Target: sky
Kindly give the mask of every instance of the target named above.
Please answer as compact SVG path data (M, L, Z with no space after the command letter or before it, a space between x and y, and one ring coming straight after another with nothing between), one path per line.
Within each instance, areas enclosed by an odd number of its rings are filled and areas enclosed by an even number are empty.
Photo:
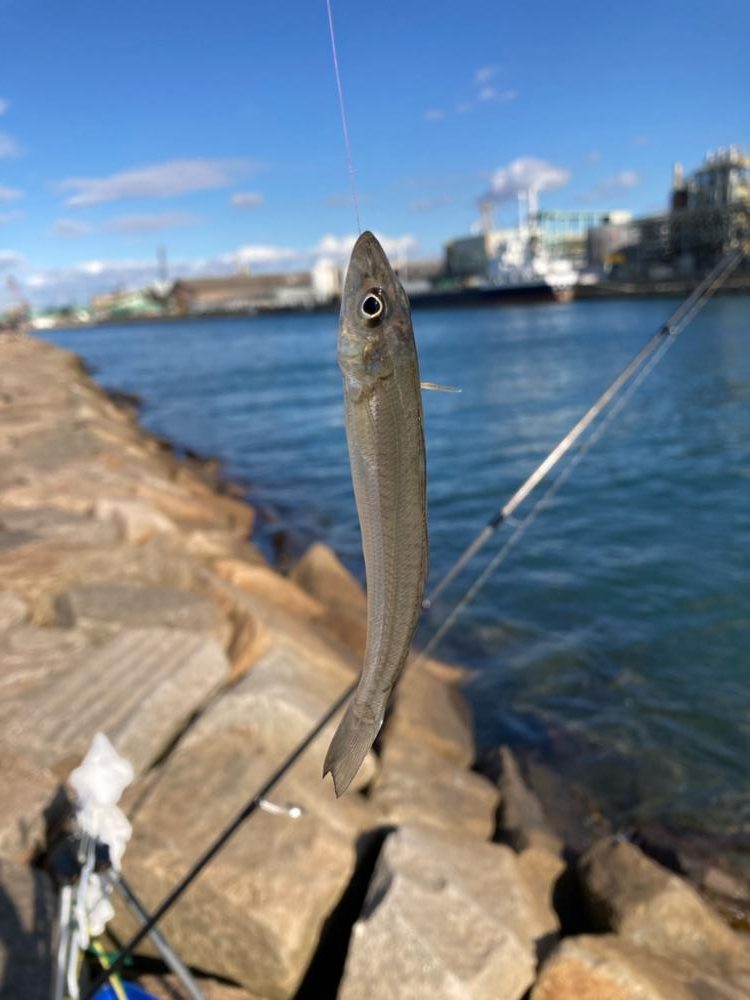
M0 0L0 310L12 299L8 276L38 305L84 302L90 293L154 279L157 245L166 246L171 275L306 267L322 255L344 258L356 231L324 0L160 2ZM708 150L734 143L750 148L750 4L745 0L631 0L626 4L537 2L509 4L497 0L331 0L362 225L381 234L390 253L415 258L438 257L445 240L468 232L477 219L477 200L491 193L499 226L516 222L518 188L530 180L539 185L541 208L657 211L666 205L674 160L695 170Z

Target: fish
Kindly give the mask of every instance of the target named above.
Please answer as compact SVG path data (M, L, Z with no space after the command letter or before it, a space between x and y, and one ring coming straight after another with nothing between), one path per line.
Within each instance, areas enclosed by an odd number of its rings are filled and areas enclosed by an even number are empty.
M323 777L331 773L337 798L347 789L372 746L383 722L389 697L405 665L421 609L428 563L428 543L425 444L419 366L408 298L376 237L368 230L359 236L352 251L343 288L337 349L337 358L343 378L345 428L364 556L367 591L367 637L363 666L356 690L333 737L324 762Z

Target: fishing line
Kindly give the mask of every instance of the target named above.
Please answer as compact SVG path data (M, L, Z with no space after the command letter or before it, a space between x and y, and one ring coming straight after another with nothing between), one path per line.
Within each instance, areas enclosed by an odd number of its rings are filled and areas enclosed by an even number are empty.
M336 45L331 0L326 0L327 11L331 48L338 95L341 119L346 152L347 165L352 198L358 233L361 234L362 230L360 219L359 206L347 119Z
M706 301L718 286L736 267L744 254L744 250L736 250L724 257L626 366L587 411L527 478L510 498L491 518L433 588L423 602L423 607L428 610L437 598L464 569L497 531L569 451L657 348L664 337L674 332L687 314L694 315L691 311L695 304Z
M490 577L588 452L635 391L654 369L681 331L703 307L714 292L739 263L748 247L725 257L659 331L660 340L650 339L658 349L652 349L650 359L641 369L618 401L572 457L560 474L449 613L425 646L410 663L410 670L430 653L476 596ZM262 802L321 733L324 728L344 706L357 687L356 679L341 694L303 739L293 749L168 894L139 930L123 947L107 969L103 970L82 1000L92 1000L100 988L119 970L136 947L174 905L241 826L261 806ZM644 349L636 356L644 361Z

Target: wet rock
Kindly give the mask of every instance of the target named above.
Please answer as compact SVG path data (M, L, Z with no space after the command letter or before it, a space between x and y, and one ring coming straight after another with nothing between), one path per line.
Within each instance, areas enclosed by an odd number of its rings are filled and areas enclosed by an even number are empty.
M489 766L495 773L501 797L501 805L498 828L498 838L512 845L516 850L521 851L534 845L558 853L562 850L562 843L547 822L540 801L523 780L517 760L508 747L502 747L493 753L493 761L484 764L483 770Z
M95 517L104 522L111 522L115 524L121 537L134 544L139 544L156 535L175 534L177 529L173 521L164 514L141 500L125 499L121 500L107 499L99 499L95 505L94 510Z
M421 823L461 833L467 836L484 840L491 839L495 829L498 794L496 788L487 780L415 743L407 746L399 742L394 744L387 744L381 758L379 774L370 796L372 804L384 821L394 825Z
M105 645L90 652L78 665L56 675L48 685L12 700L1 730L5 742L24 747L24 753L38 764L52 769L64 777L84 754L96 732L105 731L118 751L132 762L137 774L146 770L180 732L187 721L227 677L229 663L215 640L183 631L156 629L126 629Z
M105 583L68 588L55 599L56 623L64 627L74 626L100 634L113 632L126 627L159 627L180 629L214 636L223 647L229 638L227 622L213 601L186 591L163 587Z
M29 611L26 603L17 593L7 592L0 592L0 632L21 624L27 620Z
M555 950L543 966L531 995L531 1000L742 1000L748 995L743 984L719 977L697 965L661 958L616 935L585 936L566 938Z
M290 571L290 579L322 604L326 610L324 621L326 626L347 648L360 657L364 654L366 635L366 598L363 588L354 576L340 562L332 549L322 543L314 543Z
M553 931L520 872L515 854L503 845L483 844L420 827L403 827L387 838L372 881L361 920L354 927L339 1000L370 1000L376 982L378 994L397 1000L420 1000L425 997L520 1000L533 982L538 947Z
M53 967L53 936L54 906L51 885L43 873L0 859L0 987L3 996L11 1000L46 1000L51 995Z
M623 839L607 838L597 842L579 861L579 873L594 926L601 931L614 931L635 945L665 958L683 959L727 975L738 967L750 968L750 953L738 936L714 913L689 884L649 859L636 847Z
M275 1000L293 997L317 946L325 923L344 892L354 871L356 834L367 822L367 806L352 795L334 804L331 790L304 768L292 771L272 793L273 802L300 804L305 812L298 820L257 811L226 846L165 921L163 930L180 953L205 972L233 980L254 993ZM124 872L147 906L153 906L278 766L284 723L280 720L280 732L242 727L225 717L226 728L181 743L131 812L135 832L124 861ZM115 931L129 935L134 926L125 914L118 915Z

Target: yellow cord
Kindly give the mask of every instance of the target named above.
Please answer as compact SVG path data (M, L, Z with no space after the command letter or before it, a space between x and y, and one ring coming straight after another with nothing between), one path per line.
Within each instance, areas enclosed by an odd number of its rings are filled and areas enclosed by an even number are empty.
M98 940L91 940L91 947L97 956L104 969L108 969L111 965L104 948ZM118 1000L128 1000L119 975L113 975L110 979L110 984Z

